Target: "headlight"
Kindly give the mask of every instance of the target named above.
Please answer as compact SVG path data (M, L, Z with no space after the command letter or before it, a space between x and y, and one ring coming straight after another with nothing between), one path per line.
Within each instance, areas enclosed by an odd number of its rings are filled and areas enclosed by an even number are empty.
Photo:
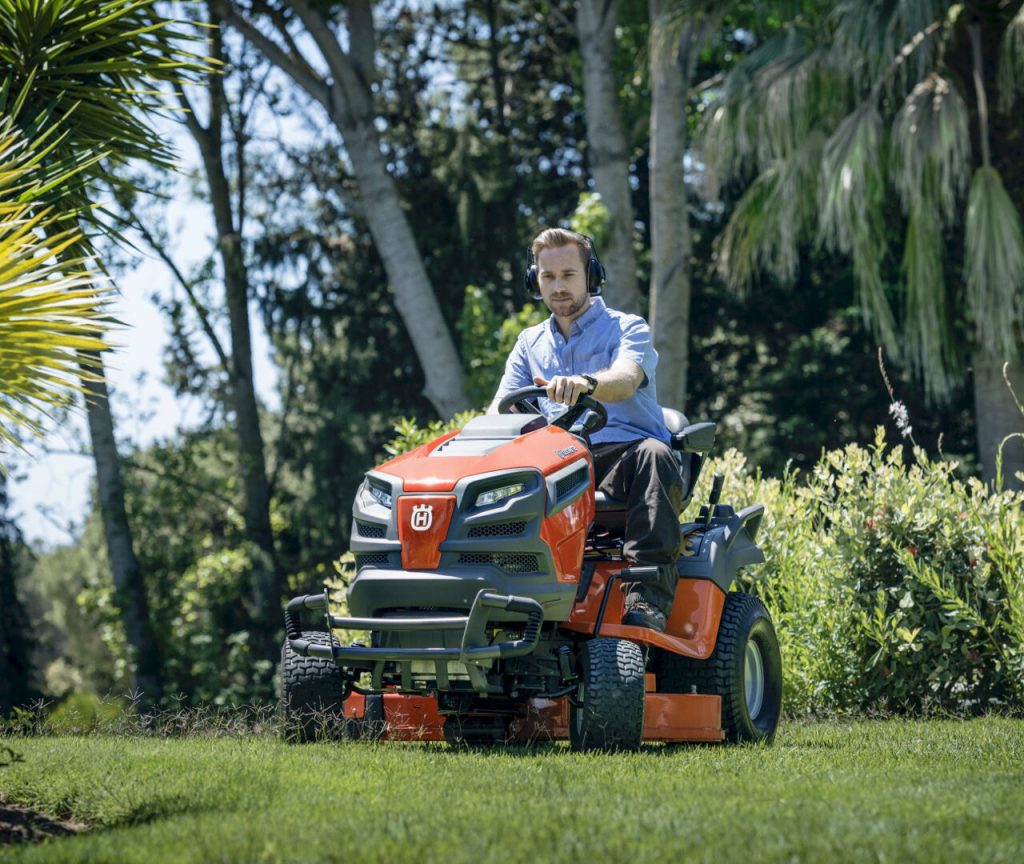
M479 507L492 505L504 499L521 492L525 489L525 483L519 483L511 484L483 492L478 495L473 505Z
M371 478L367 478L367 488L372 497L383 506L389 509L392 509L392 496L390 487L382 483Z

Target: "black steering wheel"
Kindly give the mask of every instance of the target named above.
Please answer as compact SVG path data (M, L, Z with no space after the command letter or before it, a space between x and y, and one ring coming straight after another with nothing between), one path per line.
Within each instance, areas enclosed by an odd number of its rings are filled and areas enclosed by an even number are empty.
M604 404L587 395L580 395L575 404L569 407L567 411L552 421L551 425L570 431L582 415L588 410L593 412L585 421L582 431L586 437L605 427L609 416ZM499 402L497 410L501 414L510 414L514 406L522 413L541 414L534 404L525 400L540 397L547 397L547 391L544 387L530 386L510 392Z

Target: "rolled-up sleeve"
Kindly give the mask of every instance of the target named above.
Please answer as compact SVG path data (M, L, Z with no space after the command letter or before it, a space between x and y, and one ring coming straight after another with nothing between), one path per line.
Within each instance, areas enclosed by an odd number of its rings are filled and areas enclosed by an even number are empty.
M498 387L495 398L501 398L514 390L533 385L533 379L526 350L523 344L523 337L521 333L506 361L504 373Z
M619 343L612 358L612 362L621 359L633 360L643 371L645 376L642 386L646 386L652 376L657 365L658 356L652 344L650 328L644 319L633 315L624 325L621 332Z

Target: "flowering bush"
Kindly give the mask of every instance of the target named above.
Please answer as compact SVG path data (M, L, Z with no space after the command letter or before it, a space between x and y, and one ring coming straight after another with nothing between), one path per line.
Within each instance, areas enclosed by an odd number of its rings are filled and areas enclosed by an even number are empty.
M788 710L815 711L855 708L918 712L940 709L964 713L1002 706L1024 707L1024 493L993 493L977 480L958 481L953 463L931 460L917 447L912 466L904 463L902 447L888 448L881 428L871 449L855 445L825 453L803 485L792 474L775 481L749 475L742 457L733 451L713 463L702 482L718 469L728 476L723 499L739 505L760 501L768 507L760 540L766 551L766 564L743 576L744 587L761 595L773 613L783 650Z

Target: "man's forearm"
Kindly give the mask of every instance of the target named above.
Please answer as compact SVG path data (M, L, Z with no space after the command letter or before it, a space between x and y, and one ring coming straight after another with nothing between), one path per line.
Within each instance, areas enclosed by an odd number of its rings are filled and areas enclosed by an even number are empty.
M630 363L631 368L615 364L607 369L594 373L589 373L599 382L592 396L600 402L620 402L630 398L643 381L643 372L634 364Z

